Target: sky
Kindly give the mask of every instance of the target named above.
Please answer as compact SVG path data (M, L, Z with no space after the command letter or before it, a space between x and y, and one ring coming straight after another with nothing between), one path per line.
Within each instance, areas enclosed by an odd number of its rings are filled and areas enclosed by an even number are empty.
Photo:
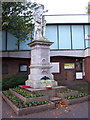
M29 1L36 2L44 5L45 6L45 10L48 10L48 13L46 13L50 15L51 14L86 14L86 10L87 12L86 8L88 7L88 3L90 0L27 0Z

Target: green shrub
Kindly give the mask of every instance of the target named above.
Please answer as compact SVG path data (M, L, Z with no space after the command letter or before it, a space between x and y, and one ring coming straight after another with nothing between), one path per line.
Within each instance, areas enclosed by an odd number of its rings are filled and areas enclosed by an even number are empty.
M19 85L24 85L26 80L27 80L27 74L23 73L19 73L19 74L14 75L10 77L3 78L2 81L2 90L8 90L10 88L17 87Z

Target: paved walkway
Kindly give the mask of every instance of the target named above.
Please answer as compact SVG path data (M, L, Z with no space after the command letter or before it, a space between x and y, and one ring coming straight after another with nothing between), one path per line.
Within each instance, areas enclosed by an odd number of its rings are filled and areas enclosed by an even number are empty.
M22 116L16 116L16 115L9 105L3 100L2 103L2 117L5 118L88 118L88 106L90 107L90 105L87 104L89 103L87 102L81 103L73 105L71 105L68 107L58 109L54 109L49 111L50 110L44 111L39 112L41 113L35 113ZM1 106L1 102L0 104Z

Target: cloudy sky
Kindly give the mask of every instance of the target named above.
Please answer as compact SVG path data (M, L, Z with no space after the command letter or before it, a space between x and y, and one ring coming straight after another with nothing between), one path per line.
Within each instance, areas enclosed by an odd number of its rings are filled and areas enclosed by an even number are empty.
M47 8L48 12L47 14L86 14L87 9L86 11L86 9L88 5L88 3L90 0L31 0L33 2L38 2L36 3L44 4L46 10ZM29 1L31 1L29 0L27 0Z

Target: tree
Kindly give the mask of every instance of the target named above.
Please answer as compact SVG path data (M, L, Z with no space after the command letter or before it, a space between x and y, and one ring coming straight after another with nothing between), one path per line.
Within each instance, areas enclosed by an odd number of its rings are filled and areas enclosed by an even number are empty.
M1 0L0 2L0 30L2 30L2 26L1 28L2 24L2 9Z
M88 3L87 13L90 14L90 0Z
M37 5L36 3L26 2L3 2L2 5L2 30L5 30L11 33L17 38L18 38L18 39L17 43L19 43L19 41L25 41L26 37L28 41L29 38L27 36L33 29L32 18L33 20L32 13L32 9Z

